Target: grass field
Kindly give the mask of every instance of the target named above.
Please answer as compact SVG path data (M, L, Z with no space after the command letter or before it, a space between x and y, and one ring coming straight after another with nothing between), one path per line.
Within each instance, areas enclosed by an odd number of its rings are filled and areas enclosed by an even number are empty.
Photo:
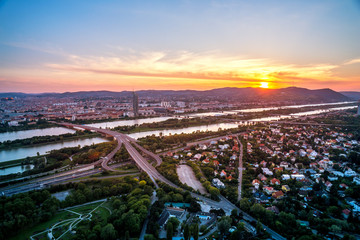
M55 224L64 220L74 218L78 218L80 215L63 210L56 214L49 220L47 221L28 228L21 231L15 236L8 240L22 240L29 239L33 235L51 228ZM92 216L106 219L110 214L111 209L109 203L105 202L102 206L98 207L95 211L92 212ZM68 209L74 212L78 213L82 215L86 215L102 203L98 202L96 203L90 204L72 208ZM54 236L58 237L67 230L66 227L70 224L64 224L63 227L54 231ZM46 233L42 234L43 235L36 236L36 239L48 239ZM69 235L67 234L60 239L68 239Z

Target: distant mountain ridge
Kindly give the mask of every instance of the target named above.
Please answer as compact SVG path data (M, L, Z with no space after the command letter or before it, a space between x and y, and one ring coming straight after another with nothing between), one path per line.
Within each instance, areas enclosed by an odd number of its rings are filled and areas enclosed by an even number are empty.
M342 95L346 96L352 99L353 100L360 100L360 92L350 91L344 91L339 93L344 94Z
M311 90L304 88L291 87L279 89L243 88L228 87L202 91L194 90L141 90L135 92L141 97L156 97L171 100L191 99L196 100L206 99L234 101L258 101L262 102L275 101L289 101L302 102L306 101L311 102L329 102L348 101L354 98L347 92L343 94L330 89L325 89ZM69 98L103 98L107 97L118 98L127 98L131 97L131 91L123 91L119 92L107 91L81 91L77 92L51 93L32 94L20 93L0 93L0 97L16 97L20 98L27 97L46 97Z

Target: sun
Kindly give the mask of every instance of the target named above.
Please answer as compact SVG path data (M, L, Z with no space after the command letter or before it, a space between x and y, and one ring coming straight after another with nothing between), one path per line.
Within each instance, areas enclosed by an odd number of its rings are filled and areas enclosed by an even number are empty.
M269 83L267 82L260 82L260 88L269 88Z

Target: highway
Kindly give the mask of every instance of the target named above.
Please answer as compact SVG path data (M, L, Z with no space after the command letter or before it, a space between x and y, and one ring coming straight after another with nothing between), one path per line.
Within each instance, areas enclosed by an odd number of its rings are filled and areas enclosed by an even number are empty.
M152 158L157 162L157 166L159 166L162 162L162 160L158 155L151 152L144 148L135 141L131 142L139 149L143 152L150 156Z
M72 181L76 179L93 175L102 172L102 170L98 168L91 169L83 171L78 171L85 168L82 168L77 169L53 175L35 179L26 182L8 186L0 189L0 192L4 192L4 195L9 196L13 195L13 194L25 192L38 189L42 189L44 187L56 184L59 184L68 181ZM124 163L120 163L112 166L117 167L124 165L129 164L129 162ZM122 172L123 175L126 175L127 173Z

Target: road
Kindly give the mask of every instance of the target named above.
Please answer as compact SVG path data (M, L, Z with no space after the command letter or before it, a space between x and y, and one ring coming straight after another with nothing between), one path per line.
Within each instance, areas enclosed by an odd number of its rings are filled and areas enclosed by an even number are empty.
M220 136L207 139L197 141L188 143L186 143L186 146L180 147L163 152L158 155L164 155L171 152L174 153L178 151L183 150L184 148L196 145L208 143L212 141L217 141L229 135L222 135L224 136Z
M256 121L251 121L251 120L248 122L259 123L269 123L278 124L295 125L303 125L320 126L330 126L347 127L357 127L360 125L339 124L327 124L323 123L309 122L302 122L284 121L276 121L272 120L268 121L260 121L262 122Z
M24 183L21 183L5 187L0 189L6 196L10 196L17 193L20 193L29 191L43 188L43 187L62 183L71 180L75 182L74 180L80 178L86 177L92 175L103 172L102 170L97 168L85 171L78 171L83 168L78 169L69 171L53 175L35 179ZM127 161L126 163L122 163L114 165L114 167L118 167L129 163ZM129 175L127 172L122 175Z
M244 212L234 205L228 200L225 197L221 196L220 195L221 202L226 203L233 206L233 210L234 208L236 209L243 214L243 218L247 221L251 222L256 221L254 222L258 221L245 212ZM273 239L278 240L285 240L287 239L283 237L279 234L263 224L262 224L265 230L270 234Z
M240 149L239 158L239 162L238 173L239 171L238 180L238 201L242 200L241 199L242 189L242 183L243 167L243 160L242 162L243 156L243 146L238 136L236 136L239 144L239 151Z
M144 148L135 141L131 142L139 149L143 152L148 155L152 158L157 162L157 166L161 165L162 161L161 157L158 156L158 155L151 152Z
M146 232L147 226L149 221L151 206L148 211L148 213L143 225L139 238L139 240L144 240L144 239ZM151 197L151 204L149 205L153 205L158 199L156 195L156 191L154 191L152 196Z

